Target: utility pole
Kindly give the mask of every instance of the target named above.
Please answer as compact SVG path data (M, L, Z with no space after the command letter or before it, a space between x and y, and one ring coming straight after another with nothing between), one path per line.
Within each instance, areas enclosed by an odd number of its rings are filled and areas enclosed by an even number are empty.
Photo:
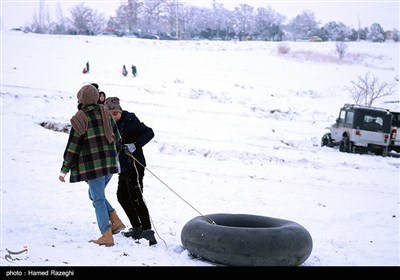
M176 5L176 6L175 10L176 9L175 13L176 11L175 15L176 27L175 26L176 30L176 39L179 40L179 24L178 11L179 3L178 5L178 0L175 1Z
M357 41L360 41L360 28L361 30L360 23L360 18L358 13L358 28L357 37L358 35Z

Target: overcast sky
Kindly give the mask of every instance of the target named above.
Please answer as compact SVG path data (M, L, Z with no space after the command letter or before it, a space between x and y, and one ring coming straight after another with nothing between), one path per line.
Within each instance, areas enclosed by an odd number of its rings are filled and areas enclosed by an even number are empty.
M307 1L301 0L281 1L271 0L267 1L263 0L253 0L249 1L241 0L217 0L218 3L223 3L227 9L232 9L241 3L245 3L255 7L267 7L269 6L279 13L286 16L288 20L300 14L305 10L309 10L313 11L317 20L324 24L330 21L342 22L349 26L358 27L358 20L361 27L367 27L376 22L380 24L385 30L400 29L400 0L380 1L373 1L359 0L347 1L341 0L331 1L311 0ZM6 29L22 26L31 22L34 13L38 14L40 1L38 0L1 0L1 17L2 25ZM121 3L125 3L128 1L114 0L91 1L71 0L43 0L45 6L51 13L51 19L55 21L55 12L58 1L60 1L64 16L70 16L69 12L71 8L84 1L88 6L107 16L114 15L117 8ZM187 0L185 1L178 1L206 7L211 7L212 0Z

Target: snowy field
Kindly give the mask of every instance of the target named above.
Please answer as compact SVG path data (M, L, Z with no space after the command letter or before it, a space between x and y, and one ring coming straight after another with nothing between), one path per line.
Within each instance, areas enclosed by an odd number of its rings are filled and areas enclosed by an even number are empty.
M215 213L235 213L259 215L291 220L304 226L313 238L313 250L302 266L399 266L399 177L400 159L397 153L388 157L342 153L335 149L319 146L326 127L334 122L342 105L354 102L344 88L369 72L384 82L397 82L396 95L377 101L374 106L390 107L385 101L399 100L399 44L391 42L382 43L350 42L343 60L338 59L334 43L285 42L291 51L284 55L278 54L278 42L163 41L132 38L41 35L3 31L1 55L1 233L0 266L212 266L216 265L193 257L181 245L181 230L188 221L197 216ZM40 123L51 123L63 128L76 111L76 94L84 84L96 82L108 97L119 96L123 109L133 112L155 132L155 138L144 147L148 170L144 179L144 193L159 244L151 247L143 239L138 243L119 234L114 236L115 246L108 248L87 242L100 236L93 207L88 197L86 183L60 183L58 178L68 134L43 128ZM116 198L117 178L116 174L106 189L108 198L125 224L130 225ZM122 76L121 71L123 63L129 69L132 64L137 66L139 76ZM9 261L6 249L17 252L25 248L29 250ZM90 61L90 74L81 74L86 61ZM167 188L157 177L172 189Z

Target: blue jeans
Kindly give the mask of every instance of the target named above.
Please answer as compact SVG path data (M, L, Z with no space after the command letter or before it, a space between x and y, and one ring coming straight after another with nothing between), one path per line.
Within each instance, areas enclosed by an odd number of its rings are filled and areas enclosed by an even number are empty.
M107 231L111 227L109 219L109 213L113 212L114 208L111 205L107 200L105 196L105 189L108 183L112 179L112 174L108 174L108 175L89 180L87 181L89 185L89 197L91 200L94 208L99 229L102 234Z

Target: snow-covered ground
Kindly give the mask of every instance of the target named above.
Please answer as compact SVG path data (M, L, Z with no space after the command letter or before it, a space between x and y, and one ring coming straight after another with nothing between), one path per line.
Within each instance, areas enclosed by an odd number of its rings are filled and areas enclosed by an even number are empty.
M342 105L354 102L344 88L368 72L389 83L399 80L399 44L358 42L348 43L344 60L340 61L335 51L335 43L285 42L290 49L287 55L278 55L278 42L165 41L137 39L133 38L39 35L3 31L1 43L1 224L0 266L211 266L215 264L191 257L181 243L181 230L188 221L197 216L215 213L236 213L260 215L295 221L307 229L313 238L313 250L303 266L399 266L399 175L400 161L398 154L388 157L342 153L335 149L319 146L326 127L334 122ZM65 126L76 111L76 94L83 84L97 82L108 97L119 96L123 109L134 112L148 126L153 128L156 136L144 149L149 171L144 177L144 193L150 212L158 244L151 247L142 240L138 243L119 234L114 236L115 246L108 248L87 242L100 236L93 208L88 196L86 183L60 183L58 178L68 134L43 128L41 122ZM106 196L128 226L128 220L116 198L117 178L116 174L108 185ZM123 63L129 70L132 63L138 67L138 77L121 75ZM400 99L397 81L396 95L378 101L374 106L394 106L383 102ZM13 256L14 260L6 259L7 250L17 251L28 248L26 253ZM81 74L86 61L90 61L90 74ZM167 188L157 177L172 189Z

